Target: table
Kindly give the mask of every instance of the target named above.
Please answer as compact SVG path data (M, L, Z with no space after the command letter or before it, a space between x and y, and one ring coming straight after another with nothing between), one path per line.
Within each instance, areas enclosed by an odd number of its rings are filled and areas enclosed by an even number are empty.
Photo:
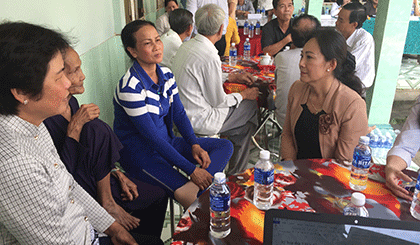
M329 159L310 159L306 160L288 161L276 163L275 168L274 193L273 208L310 212L316 212L342 214L343 207L349 202L352 192L349 186L350 171L346 168ZM265 212L258 209L252 204L254 178L252 169L248 169L244 173L230 177L228 183L231 193L231 234L222 240L216 240L209 236L209 191L204 192L188 209L184 214L177 227L173 236L173 245L187 244L262 244L263 240L264 216ZM416 221L409 212L410 203L395 197L385 186L384 166L374 164L370 170L367 188L364 192L366 199L366 206L371 217L388 219ZM404 170L406 174L416 177L416 172Z

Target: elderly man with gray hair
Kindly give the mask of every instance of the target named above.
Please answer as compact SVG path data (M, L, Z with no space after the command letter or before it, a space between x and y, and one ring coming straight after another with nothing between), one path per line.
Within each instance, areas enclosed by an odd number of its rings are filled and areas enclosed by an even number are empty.
M229 163L228 175L239 173L246 169L249 157L249 146L251 137L256 128L257 120L257 106L256 99L259 92L257 88L248 88L239 93L226 94L223 89L223 83L226 81L242 83L249 85L253 84L253 77L248 73L238 73L222 74L221 62L214 44L221 38L223 33L225 13L220 7L214 4L208 4L197 10L194 18L198 33L194 38L182 44L174 58L172 65L172 69L177 81L180 97L196 134L203 135L213 135L218 134L227 136L234 146L234 152Z

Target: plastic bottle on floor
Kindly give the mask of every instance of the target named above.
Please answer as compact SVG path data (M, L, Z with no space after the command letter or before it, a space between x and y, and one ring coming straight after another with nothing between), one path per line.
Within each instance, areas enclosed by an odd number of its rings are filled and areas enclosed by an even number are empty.
M230 212L231 196L229 188L226 182L226 177L224 173L220 172L215 174L213 183L210 188L210 233L213 237L218 238L223 238L227 236L231 232L230 223Z
M230 48L229 55L229 66L236 66L237 64L237 50L235 46L235 43L232 43Z
M270 159L270 152L263 149L260 153L260 158L255 165L254 170L254 195L253 199L254 205L258 208L262 210L266 210L270 208L272 204L272 197L274 177L274 166Z
M359 144L355 148L354 152L353 157L350 180L349 184L350 188L356 191L362 191L366 189L368 176L368 172L370 167L371 157L371 151L369 147L369 137L365 136L361 136L359 139Z
M366 201L365 195L359 192L354 192L351 197L351 201L349 204L345 206L343 210L343 214L347 216L354 216L369 217L369 214L365 206L365 199Z

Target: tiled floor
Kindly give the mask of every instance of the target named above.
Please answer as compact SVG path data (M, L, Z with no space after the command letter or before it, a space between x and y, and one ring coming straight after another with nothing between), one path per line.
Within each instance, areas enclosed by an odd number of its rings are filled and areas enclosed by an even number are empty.
M403 58L399 77L398 78L397 93L403 90L415 90L420 89L420 66L415 58ZM392 110L390 123L395 128L401 129L402 125L409 113L410 108L414 101L410 100L411 101L394 101L393 110ZM276 130L272 130L270 122L266 129L261 131L261 133L256 137L258 142L262 145L265 145L261 142L265 139L265 135L271 135L268 140L268 149L272 152L278 153L279 149L280 141ZM161 238L166 244L170 244L172 235L170 229L169 206L168 204L167 216ZM259 149L252 145L250 156L249 167L253 167L258 159ZM176 223L178 222L182 211L176 203L175 205ZM414 162L420 164L420 153L419 156L415 158ZM276 158L272 158L273 162L277 160ZM418 90L418 91L420 95L420 90Z

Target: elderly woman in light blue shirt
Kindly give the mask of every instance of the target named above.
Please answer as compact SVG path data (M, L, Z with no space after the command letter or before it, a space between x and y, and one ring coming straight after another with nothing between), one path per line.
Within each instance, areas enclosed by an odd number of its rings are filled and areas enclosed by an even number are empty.
M388 152L387 163L385 170L386 176L386 184L394 194L400 197L412 201L412 196L409 192L397 184L400 178L405 181L411 181L413 180L401 171L410 166L412 160L420 148L420 127L419 123L420 115L420 96L411 110L411 112L406 121L401 132L396 139L393 148Z

